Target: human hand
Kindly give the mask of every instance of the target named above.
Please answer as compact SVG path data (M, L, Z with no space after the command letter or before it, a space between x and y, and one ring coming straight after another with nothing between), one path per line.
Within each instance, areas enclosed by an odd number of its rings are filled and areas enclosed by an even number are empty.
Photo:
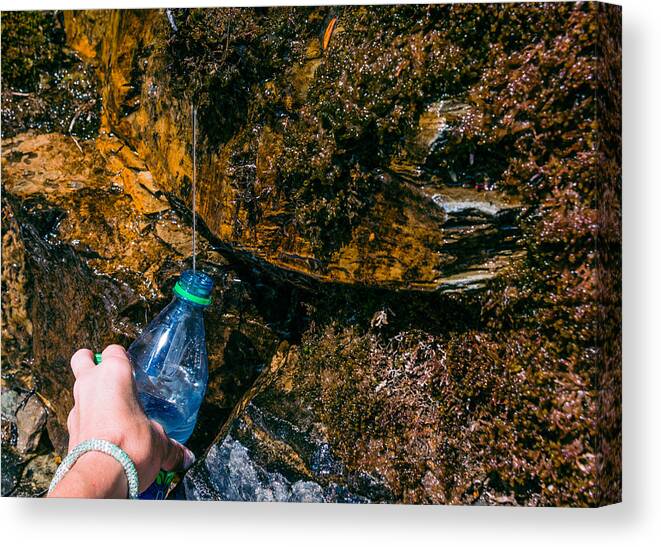
M87 349L78 350L71 359L71 366L76 379L73 388L74 406L68 417L67 426L69 433L69 451L83 441L94 438L107 440L123 449L134 462L139 478L139 491L144 491L155 479L160 469L170 471L189 468L195 460L192 452L179 443L169 438L160 424L147 418L139 403L132 368L124 348L118 345L110 345L103 351L101 365L95 366L92 352ZM50 497L114 497L125 498L127 494L127 481L122 467L113 457L97 452L88 452L79 459L51 493Z

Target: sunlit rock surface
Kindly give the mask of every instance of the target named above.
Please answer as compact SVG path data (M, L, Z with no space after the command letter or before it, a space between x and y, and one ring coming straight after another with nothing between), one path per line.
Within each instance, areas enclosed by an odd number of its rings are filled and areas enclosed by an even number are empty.
M9 351L3 358L3 372L23 379L23 384L36 387L46 400L53 415L47 422L52 443L61 451L67 447L63 427L73 402L70 390L74 380L69 367L70 356L78 347L101 348L110 343L129 344L170 298L170 291L183 267L190 267L192 244L191 228L161 191L136 155L111 136L81 143L82 152L70 137L56 134L23 134L3 142L3 258L3 318L3 344ZM263 304L271 299L287 298L287 292L251 294L227 261L204 237L198 238L198 265L216 277L219 286L216 298L208 313L207 328L210 370L209 389L198 432L200 442L209 437L270 359L280 337L273 329L286 331L286 315L277 318ZM257 305L266 309L268 320L263 319Z
M409 153L395 152L372 165L367 186L345 191L355 193L356 213L351 213L351 197L341 207L337 221L321 232L296 229L292 209L305 207L292 195L287 198L288 157L302 154L302 162L351 162L340 149L323 150L323 138L306 148L302 141L292 149L288 133L297 134L287 126L308 115L317 100L301 90L320 86L314 75L339 59L328 58L336 44L331 40L323 47L324 9L290 10L284 8L262 13L258 18L267 33L287 17L303 35L278 37L282 51L262 60L268 73L268 63L279 63L280 71L265 82L245 82L246 115L229 128L213 126L207 111L202 107L199 159L199 211L210 230L224 242L279 267L297 271L320 280L426 290L460 290L482 286L517 259L516 201L493 189L476 189L473 179L457 180L455 173L427 182L427 189L413 183L402 161L421 174L430 153L443 139L443 135L467 113L466 104L438 99L433 93L410 100L409 110L426 101L431 104L408 131ZM186 29L182 26L175 32L163 10L66 12L68 42L99 69L106 125L138 151L163 186L190 204L191 152L191 103L174 94L168 46ZM463 217L463 222L453 222L453 186L465 184L459 207L496 208L505 200L510 216ZM334 29L338 37L347 33L346 24L360 37L361 13L347 10ZM272 107L283 99L287 106L276 119L254 119L248 112ZM320 189L319 193L303 199L323 216L335 206L321 198L327 191ZM345 51L353 42L346 43L338 55L347 55L348 70L361 71L361 64ZM448 208L436 206L432 196L447 189ZM221 15L218 24L231 25L237 15L229 9L225 20ZM309 46L298 60L293 52L301 41ZM241 55L243 46L232 42L230 55ZM287 81L293 80L298 98L290 97ZM385 44L383 55L395 55ZM183 9L173 19L185 17ZM212 130L228 136L220 138ZM260 30L248 28L246 34Z

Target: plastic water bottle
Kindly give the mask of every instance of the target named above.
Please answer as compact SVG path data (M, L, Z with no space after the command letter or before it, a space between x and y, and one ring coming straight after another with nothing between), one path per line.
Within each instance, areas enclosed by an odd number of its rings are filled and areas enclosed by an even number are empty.
M203 311L212 302L210 297L213 287L213 279L200 271L187 270L182 273L174 288L174 298L145 329L142 335L131 344L128 351L134 370L140 401L147 416L161 424L169 436L183 444L188 440L195 426L197 415L207 387L208 370ZM174 474L161 471L153 484L140 495L140 499L164 499Z

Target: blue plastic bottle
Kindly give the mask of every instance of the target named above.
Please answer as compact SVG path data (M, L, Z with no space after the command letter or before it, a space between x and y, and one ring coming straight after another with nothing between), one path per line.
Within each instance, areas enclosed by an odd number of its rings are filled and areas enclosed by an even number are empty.
M213 288L213 279L202 272L187 270L182 273L174 288L174 298L145 329L142 335L127 349L134 368L140 401L148 417L159 422L169 436L183 444L188 440L195 426L197 415L207 387L208 370L203 311L211 302L210 296ZM174 475L162 471L152 485L140 495L140 499L163 499Z

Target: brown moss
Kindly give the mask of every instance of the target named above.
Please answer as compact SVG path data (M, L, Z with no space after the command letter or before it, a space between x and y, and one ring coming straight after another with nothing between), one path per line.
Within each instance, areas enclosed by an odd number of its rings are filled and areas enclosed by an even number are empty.
M598 156L596 174L599 182L597 199L598 219L596 273L598 316L597 344L599 348L597 359L598 372L596 381L599 388L598 425L598 436L596 444L598 477L604 501L613 502L621 500L622 478L622 264L622 216L621 203L622 181L621 161L622 157L622 117L621 77L622 63L621 38L621 10L618 6L602 5L598 11L597 69L596 74L599 85L597 90L598 134L596 146Z
M438 338L420 331L401 332L385 342L374 331L362 334L354 329L327 328L316 336L308 336L301 347L301 378L306 381L292 393L316 407L336 452L351 470L368 469L380 474L397 499L407 503L510 503L530 505L594 505L598 500L598 488L595 482L595 455L590 441L594 435L595 417L596 399L589 374L566 362L550 348L549 341L534 331L524 330L508 333L508 344L504 346L499 334L475 331Z
M406 312L384 327L382 315L369 327L369 318L376 311L370 298L346 304L346 312L322 305L312 317L321 327L308 333L301 348L301 383L293 393L316 408L341 459L355 469L376 469L401 501L461 503L475 502L591 506L618 499L618 477L619 398L619 202L618 121L614 118L599 119L595 96L605 110L619 111L616 83L619 42L602 38L603 53L597 58L599 29L612 24L617 14L591 4L525 4L514 6L480 5L341 8L336 31L304 90L289 94L283 76L261 87L248 111L254 121L274 107L284 121L279 129L286 154L275 176L290 205L291 230L307 234L321 258L348 239L361 216L375 209L376 197L385 191L384 167L394 158L407 158L403 142L410 137L430 100L459 95L469 104L443 142L426 158L425 171L451 185L447 173L453 172L461 185L485 179L523 203L524 213L518 220L526 259L496 282L482 298L481 318L461 325L430 310L427 328ZM248 166L259 142L247 132L237 136L245 153L232 160ZM244 204L248 218L260 218L248 176ZM397 296L382 295L381 308L396 307ZM597 165L606 166L603 181L598 176ZM599 142L598 129L609 131Z
M4 84L20 91L27 92L37 90L41 73L63 62L67 56L63 53L64 35L63 29L57 13L52 11L30 11L26 12L6 12L2 13L3 77Z
M474 107L441 153L457 160L469 149L482 157L495 148L501 152L487 166L503 188L523 199L526 207L521 223L527 255L523 267L494 283L485 298L480 325L463 332L428 334L403 330L389 339L337 327L308 338L302 349L305 362L318 374L319 407L341 453L353 466L379 469L402 501L464 503L475 501L537 505L595 505L619 499L619 324L619 132L618 41L606 38L600 73L594 55L599 24L609 26L618 15L587 4L559 8L558 16L545 27L554 30L519 49L515 43L495 40L482 64L481 76L466 91ZM488 8L469 7L462 13L492 15ZM601 111L616 113L598 119L595 95L603 102ZM550 18L556 7L540 9ZM460 27L471 29L463 16Z

